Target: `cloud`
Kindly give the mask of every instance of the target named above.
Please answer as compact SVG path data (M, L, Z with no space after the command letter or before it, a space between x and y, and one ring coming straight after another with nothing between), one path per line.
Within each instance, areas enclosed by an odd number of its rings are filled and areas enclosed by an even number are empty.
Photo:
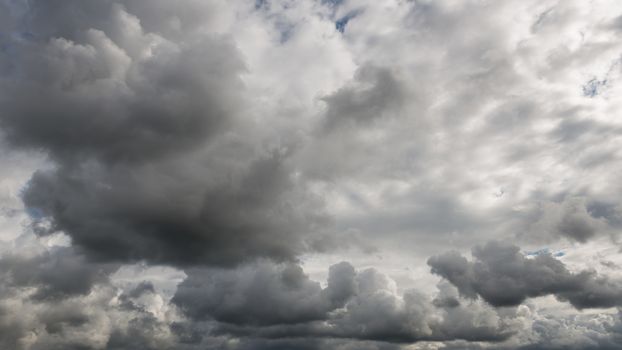
M34 174L24 194L26 206L36 208L52 221L49 232L62 231L71 236L74 244L82 247L96 259L129 262L141 260L184 266L194 264L230 265L258 257L268 257L277 260L291 260L298 254L311 249L312 242L304 237L321 231L324 220L323 214L315 205L314 198L298 188L283 157L277 154L235 165L233 169L221 164L207 164L201 155L133 166L104 167L99 163L88 163L76 168L66 168Z
M317 349L496 348L619 348L619 316L612 313L620 304L619 233L622 222L619 181L622 132L617 116L620 109L620 3L541 0L490 2L473 1L253 0L0 0L0 287L0 347L23 349ZM475 245L472 258L457 254Z
M29 258L25 257L5 256L0 259L0 269L3 278L0 287L0 346L19 350L68 349L85 349L100 348L124 350L137 348L146 349L169 349L175 340L169 326L176 318L175 311L149 284L142 284L133 290L126 293L114 286L109 276L119 266L90 262L70 247L56 247L39 253Z
M75 289L57 281L53 273L48 279L31 277L33 269L20 266L11 270L12 277L3 279L0 301L3 312L0 316L0 332L4 332L3 345L19 349L93 348L122 349L167 349L173 347L184 349L212 348L219 349L292 348L297 349L399 349L404 344L433 342L494 344L499 348L513 348L510 344L525 344L519 331L529 326L537 338L531 338L530 343L550 341L548 335L556 329L549 318L531 315L524 306L516 309L496 308L461 296L462 289L447 282L439 283L435 299L411 288L401 293L392 278L374 269L358 270L345 261L329 267L326 285L310 278L299 265L288 263L279 264L263 261L233 268L186 268L187 279L180 284L174 297L169 304L152 281L137 282L121 291L109 277L99 279L81 278L79 282L90 281L90 288ZM70 254L72 248L52 249L32 257L31 261L44 265L56 255L56 259L77 259ZM616 344L610 333L598 325L590 337L604 344ZM78 260L81 271L91 271L95 275L103 273L98 263ZM583 319L564 322L575 335L580 335ZM1 260L3 268L17 265L11 257ZM59 271L71 272L71 276L84 275L55 263ZM617 327L615 318L603 315L609 327ZM34 297L42 290L48 291L49 298ZM23 288L33 288L31 293L23 293ZM16 310L23 311L16 318Z
M108 275L117 269L119 265L109 264L90 264L83 255L68 247L59 247L34 257L26 257L18 255L12 255L4 256L0 261L0 271L9 285L16 287L32 287L36 289L31 297L36 300L52 300L77 295L87 295L93 286L98 283L108 282Z
M372 268L358 272L348 263L344 262L330 266L327 285L323 288L316 282L309 279L298 265L275 265L264 262L231 270L187 270L188 277L180 286L172 301L193 321L212 322L212 333L226 335L236 338L272 340L278 345L280 338L316 339L320 340L351 339L361 342L410 343L433 340L467 339L471 341L503 341L515 332L515 325L511 319L498 315L494 310L471 302L449 306L434 304L425 295L414 290L408 290L402 295L397 292L395 281ZM458 298L457 291L453 297Z
M595 219L587 210L586 205L584 200L578 198L576 199L569 199L558 205L551 203L543 211L544 213L542 221L552 221L551 223L553 234L557 234L579 242L585 242L589 239L593 238L604 226L602 220Z
M154 157L202 143L232 115L235 91L242 88L239 76L244 67L232 43L221 37L190 38L184 43L172 43L164 38L143 33L137 18L128 14L122 6L109 3L96 4L92 1L73 4L64 3L47 15L46 21L54 22L54 15L61 16L71 8L90 24L65 22L65 27L74 24L75 28L66 28L67 34L49 33L43 28L32 28L30 34L37 39L14 41L10 54L4 54L2 59L12 65L11 70L2 78L3 129L9 140L18 145L45 149L53 158L74 158L82 156L91 156L104 161L137 160ZM43 2L33 2L29 5L34 13L44 13L49 7ZM110 28L115 24L128 27L138 32L125 31L115 34ZM128 46L145 47L144 51L133 54L122 47L127 42ZM97 27L96 21L101 22L102 27Z
M473 298L480 297L494 306L515 306L523 303L526 299L548 295L554 295L557 299L568 302L578 309L591 308L606 308L620 306L622 290L619 280L611 280L592 271L587 270L574 273L568 270L566 266L547 251L530 259L521 254L519 248L513 245L494 241L473 248L474 261L470 261L455 251L431 257L428 262L432 272L446 279L458 288L462 296Z
M309 279L298 264L276 267L271 264L264 263L257 266L250 266L235 272L227 270L215 270L201 271L185 270L189 277L179 285L178 290L173 300L187 314L194 319L207 319L212 318L222 322L246 325L293 324L325 319L328 312L341 307L354 291L352 289L354 269L349 264L331 266L328 288L324 289L316 282Z
M55 168L35 173L23 193L25 206L51 224L49 232L63 232L87 253L102 261L134 262L139 260L180 266L194 264L231 265L260 257L291 261L300 253L327 248L326 237L319 237L326 220L320 200L307 193L303 180L296 180L295 169L289 163L287 145L262 145L264 136L256 134L248 115L243 114L248 98L241 75L246 71L242 55L228 36L186 28L186 37L178 38L163 22L161 28L148 16L156 16L152 9L133 2L62 2L55 6L43 1L29 2L29 14L23 18L24 25L13 30L29 30L28 37L10 41L11 51L2 53L0 60L10 67L0 82L2 116L0 120L6 139L15 147L42 149L54 162ZM171 11L171 17L180 9L161 2L161 11ZM72 18L57 27L52 25L64 17ZM193 3L187 10L197 7L208 17L199 3ZM179 16L192 17L192 13L184 11Z
M483 344L467 343L463 341L458 341L445 344L441 349L447 350L454 349L511 349L536 350L545 349L549 350L558 349L617 349L622 344L620 336L620 325L622 325L619 313L607 314L600 313L592 314L561 315L554 317L535 313L529 316L532 320L530 327L526 330L521 342L501 345L497 344Z
M622 338L620 332L621 321L619 312L618 314L592 315L587 317L583 315L575 315L557 318L544 318L536 321L533 325L533 332L537 336L537 340L532 344L521 347L521 349L613 349L622 346Z

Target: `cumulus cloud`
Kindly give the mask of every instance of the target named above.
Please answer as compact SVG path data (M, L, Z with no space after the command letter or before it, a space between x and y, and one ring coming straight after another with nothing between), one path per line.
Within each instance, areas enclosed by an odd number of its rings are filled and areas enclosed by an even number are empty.
M183 39L156 27L146 30L141 23L154 25L152 10L133 2L60 2L55 7L44 1L28 3L28 12L11 35L20 37L9 41L10 50L3 51L2 60L8 68L1 82L2 124L6 139L14 146L43 149L56 164L54 169L36 172L23 193L24 204L52 223L49 232L65 232L73 242L101 260L130 262L142 260L179 265L196 264L232 265L258 256L290 261L300 253L322 248L322 239L310 235L320 232L325 221L320 200L305 193L305 184L295 178L295 171L287 162L287 145L262 146L264 135L255 135L249 114L242 113L248 97L240 75L246 70L241 54L227 35L188 28ZM178 12L175 5L161 3L162 11ZM198 2L193 4L201 13L205 11ZM56 26L60 18L72 18ZM139 16L129 13L134 8Z
M81 254L68 247L52 247L29 257L8 255L0 258L0 272L2 276L0 287L0 346L13 349L116 349L121 350L137 348L150 349L168 349L176 341L169 325L177 319L176 312L148 283L141 283L135 288L126 292L115 286L109 276L119 265L103 264L89 261Z
M353 284L352 278L340 278L339 273L347 274L350 269L353 276L354 271L351 265L332 266L328 286L324 291L318 282L311 281L299 265L291 265L276 267L270 264L262 264L258 266L250 266L234 273L228 270L204 271L185 270L189 277L180 285L173 301L194 319L207 319L212 318L222 322L238 324L265 325L288 323L302 323L326 318L328 312L342 306L354 291L348 286Z
M592 271L571 272L563 263L548 252L544 252L531 259L520 253L520 249L513 245L495 241L473 248L474 261L470 261L455 251L431 257L428 262L432 272L446 279L458 288L462 295L471 298L481 297L493 306L516 306L530 298L554 294L559 300L567 301L576 308L606 308L619 306L622 299L622 283L617 280L611 280Z
M196 321L211 321L215 333L244 338L271 339L278 345L278 339L284 336L305 339L350 339L365 343L369 341L394 344L460 339L497 342L503 341L516 332L516 323L513 318L500 315L490 308L476 303L469 302L446 305L433 304L426 295L415 290L398 293L396 281L372 268L358 272L346 261L330 267L326 286L322 288L319 283L311 280L298 265L277 265L266 263L246 266L235 270L187 270L188 277L180 286L172 301L188 316ZM447 285L439 298L447 298L452 292ZM454 297L459 298L456 291Z

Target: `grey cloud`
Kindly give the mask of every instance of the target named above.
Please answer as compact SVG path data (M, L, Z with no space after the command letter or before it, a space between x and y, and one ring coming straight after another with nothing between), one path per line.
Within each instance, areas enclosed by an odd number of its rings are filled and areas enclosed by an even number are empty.
M290 261L303 252L326 249L331 241L322 232L328 221L319 199L309 194L302 179L296 180L296 170L290 163L287 145L267 145L267 136L256 132L247 110L248 96L241 78L246 66L232 39L220 34L198 30L200 19L215 19L206 12L217 4L205 5L191 1L181 7L165 2L158 2L158 12L135 1L32 1L17 31L28 31L28 37L10 41L11 49L0 52L0 61L10 67L0 81L0 123L6 138L13 146L40 149L47 153L56 165L54 169L35 173L23 193L24 203L51 224L50 232L63 232L96 260L126 262L145 261L176 265L206 264L215 265L233 265L260 257ZM170 21L191 18L193 7L205 17L191 21L197 29L181 28L187 36L179 38L167 26ZM156 13L167 18L160 32L154 17Z
M416 122L407 113L409 107L424 102L418 87L413 85L404 77L390 67L365 63L358 68L353 78L336 91L322 97L325 107L320 120L313 128L308 142L302 144L300 150L294 157L306 176L312 178L332 181L353 176L359 177L376 176L386 171L395 171L392 162L400 162L399 156L411 151L410 141L400 146L408 149L378 147L377 141L382 140L388 144L393 144L393 138L401 138L399 131L404 131L405 124L410 126ZM417 130L411 130L417 137L421 133ZM375 133L376 139L368 137ZM386 169L381 166L386 164Z
M505 323L495 312L481 308L473 304L469 304L454 306L436 305L425 296L414 290L409 290L405 292L402 298L396 298L389 279L384 275L374 270L367 270L360 273L358 277L359 285L359 293L347 304L343 313L336 316L332 322L337 326L337 335L362 339L406 343L426 341L443 341L457 339L465 339L471 341L480 341L497 342L505 340L516 331L511 325ZM480 322L472 322L477 318Z
M615 314L585 315L575 315L555 317L550 317L538 319L532 324L532 330L534 337L533 343L519 347L519 349L545 350L562 349L619 349L622 345L622 323L619 312Z
M616 201L603 196L592 196L584 194L572 195L568 193L562 193L550 198L536 196L533 203L522 213L517 213L513 219L515 222L512 230L516 232L516 236L527 241L542 243L549 243L564 239L571 242L584 243L608 236L613 238L617 235L617 231L621 224L620 208Z
M119 327L112 332L106 344L106 349L115 350L146 349L171 349L170 345L165 342L159 342L158 340L166 326L154 317L146 313L143 316L134 318L130 320L127 327L123 328Z
M39 300L30 307L36 307L36 321L44 331L38 335L33 349L88 348L102 346L111 349L199 349L250 349L273 348L306 349L399 349L401 344L450 341L461 339L471 342L487 342L503 344L522 327L515 314L496 310L478 302L460 300L457 304L438 303L413 290L398 294L391 278L373 269L357 271L348 263L338 263L329 269L328 284L323 288L304 273L300 266L291 264L274 264L266 261L232 269L187 269L188 278L181 284L173 301L191 318L181 322L162 319L149 311L161 302L143 305L145 298L159 298L152 285L146 281L122 294L117 303L114 290L106 290L107 281L96 282L99 286L93 293L55 301ZM15 344L26 336L31 319L12 318L12 323L0 316L0 331L13 332ZM457 290L447 283L441 283L435 300L461 299ZM105 329L105 336L96 336L86 332L112 316L114 327ZM5 305L17 294L5 294L1 295Z
M603 261L601 261L600 264L610 269L620 269L620 266L613 262L614 261L605 260Z
M299 188L282 156L269 154L263 158L231 161L224 159L209 165L210 159L200 154L192 158L180 158L165 162L128 167L120 166L109 168L98 163L34 174L24 194L26 206L36 208L52 221L51 231L63 231L71 236L74 244L82 247L95 258L100 260L133 261L144 259L151 262L181 265L200 264L231 265L258 257L268 257L277 260L291 260L299 253L313 249L313 239L317 239L325 222L324 214L318 209L317 200Z
M7 138L16 145L45 149L55 158L71 159L82 156L93 156L107 161L130 160L158 157L164 154L201 144L222 127L233 113L235 91L242 89L238 76L243 66L233 45L225 39L206 37L180 45L161 43L152 55L144 58L131 58L101 30L89 29L84 34L84 42L74 42L61 37L42 42L17 42L10 53L2 53L0 59L13 65L11 71L0 80L2 117L0 121Z
M622 15L617 17L613 20L612 20L609 26L610 28L618 31L622 31Z
M439 290L438 294L432 301L435 306L440 308L449 309L457 307L461 305L460 298L457 289L449 283L440 283L436 286Z
M92 283L88 291L80 289L70 288L58 282L51 286L49 278L58 279L50 270L43 269L39 272L49 275L48 280L29 278L26 268L22 266L12 273L21 272L26 281L17 281L12 278L4 278L1 284L0 299L0 345L17 350L92 349L111 349L120 350L141 349L156 350L171 349L176 339L169 327L176 314L159 295L152 295L148 298L124 294L110 283L110 279L90 280L76 268L59 271L66 275L65 280L73 279L76 284ZM24 293L24 287L36 289L34 293ZM134 303L137 307L126 308L126 301ZM47 294L45 298L38 296L43 289ZM45 261L47 252L39 257ZM83 265L90 265L83 261Z
M373 342L402 344L426 341L441 341L455 339L498 342L506 339L516 332L515 327L493 310L471 303L448 306L436 305L424 295L414 290L407 291L402 295L397 294L395 282L387 276L373 269L357 272L347 263L341 263L330 267L327 287L323 288L305 275L298 265L277 265L264 263L230 270L187 270L188 277L179 287L173 301L188 316L196 322L212 322L212 334L244 339L260 339L276 341L283 338L327 340L334 339L351 339L358 342ZM446 286L441 298L458 294ZM188 328L180 327L181 334L193 334Z
M621 328L622 324L619 313L611 314L601 313L597 314L551 315L542 314L536 314L522 335L518 337L515 341L501 344L470 343L463 341L447 342L440 348L444 350L463 349L481 350L485 349L506 350L516 349L527 350L552 350L571 349L575 350L584 349L618 349L622 345Z
M89 319L88 314L81 310L69 308L51 308L44 311L39 315L39 319L44 325L45 329L48 334L61 334L68 329L74 327L79 327L89 323Z
M0 345L6 348L15 349L19 349L20 344L19 340L26 335L27 332L21 320L11 317L12 315L11 310L7 310L4 308L0 308Z
M0 259L0 270L8 284L17 287L32 287L36 289L31 298L37 300L48 300L88 294L96 283L108 282L108 275L117 269L119 265L90 263L83 255L78 253L72 248L57 248L41 255L30 258L14 255L6 256Z
M498 242L490 242L484 245L473 248L474 261L469 261L457 252L451 252L431 257L428 261L433 273L443 277L456 286L462 295L471 298L481 297L493 306L513 306L521 304L528 298L551 295L562 301L567 301L577 309L592 308L605 308L619 306L622 299L622 286L619 281L611 280L592 271L582 271L575 273L568 270L564 264L549 253L540 254L531 260L521 254L518 247Z
M620 323L619 314L610 318L603 316L590 320L580 317L568 317L561 320L557 319L544 319L538 320L534 323L533 328L534 333L538 336L538 341L533 344L522 346L518 349L525 350L543 350L566 349L599 349L608 350L619 349L622 344L622 334L612 329L612 327L619 327Z
M346 339L324 339L309 337L272 339L249 337L242 337L238 338L234 337L213 337L199 345L181 345L178 349L189 349L204 348L221 350L264 350L280 349L287 350L363 350L398 350L402 348L400 345L381 342L365 341L354 341Z
M609 224L615 227L622 225L622 211L620 208L619 204L613 201L589 201L586 205L587 210L593 217L605 219Z
M148 281L144 281L140 283L128 293L128 297L135 298L139 297L144 294L155 293L155 288L153 284Z
M376 67L372 65L367 65L359 69L351 86L346 86L324 98L328 108L325 117L325 128L329 131L335 128L342 128L370 124L376 119L387 118L398 115L407 98L413 98L407 92L407 86L389 69L385 67Z
M329 271L327 288L324 290L333 308L339 307L345 304L345 303L351 296L355 294L357 290L356 278L356 272L353 266L347 262L343 262L330 266Z
M276 268L271 264L263 263L256 266L250 266L234 273L228 270L186 271L189 277L179 286L173 302L179 306L193 319L206 319L213 318L222 322L238 324L263 325L286 323L299 323L325 319L328 312L343 306L346 300L354 293L353 286L354 270L351 265L344 263L331 267L328 287L324 289L316 282L309 279L298 265L288 265Z

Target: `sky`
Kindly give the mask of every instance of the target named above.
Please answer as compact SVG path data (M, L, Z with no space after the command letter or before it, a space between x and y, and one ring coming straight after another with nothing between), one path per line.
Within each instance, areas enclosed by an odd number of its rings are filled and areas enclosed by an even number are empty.
M295 0L0 0L0 348L20 350L282 350L622 349L622 119L622 2L611 0Z

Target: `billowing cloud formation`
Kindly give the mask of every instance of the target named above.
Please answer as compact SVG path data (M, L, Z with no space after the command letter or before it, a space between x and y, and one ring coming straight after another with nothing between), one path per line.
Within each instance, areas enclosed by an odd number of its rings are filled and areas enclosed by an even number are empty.
M234 273L229 270L196 271L186 270L189 276L180 286L173 301L180 306L190 316L195 319L206 319L213 318L219 321L237 324L266 325L286 323L299 323L325 319L328 312L341 307L354 294L354 268L347 263L331 266L327 289L322 289L319 283L310 280L299 265L289 265L276 269L272 264L262 264L256 267L250 266Z
M321 230L323 215L315 207L313 198L298 190L281 156L272 155L237 165L235 169L219 169L217 164L213 164L215 171L201 156L137 165L108 168L96 163L83 164L76 168L65 168L34 174L24 195L25 204L52 218L50 231L60 230L68 233L76 244L85 248L92 255L102 260L133 261L144 259L155 262L183 265L201 263L221 265L237 263L260 256L281 260L293 259L296 254L306 250L304 235Z
M258 257L288 260L303 252L320 248L320 239L307 239L311 233L321 231L324 220L319 200L305 193L304 184L295 179L294 170L287 163L287 150L280 145L261 146L263 135L254 135L253 122L242 111L246 102L245 89L240 75L244 70L244 63L234 43L226 36L191 28L171 32L158 28L147 31L142 25L155 25L154 13L136 2L62 1L54 4L44 1L28 2L28 11L20 17L16 5L8 5L22 24L15 27L0 59L5 70L0 83L2 116L0 120L8 141L17 146L42 149L58 164L54 169L35 173L23 195L25 204L37 213L37 218L51 221L49 232L61 231L71 236L73 242L101 260L116 261L147 261L179 265L198 264L227 265ZM164 8L177 13L178 5L161 3ZM195 3L202 14L213 5ZM140 17L129 13L133 8Z
M622 3L614 0L591 1L523 0L494 1L312 0L0 0L0 347L14 349L227 349L459 349L620 348L622 188L620 184L622 137L621 108ZM463 255L474 246L472 259Z
M548 252L544 252L531 259L524 256L518 247L498 242L490 242L482 246L477 246L472 250L475 259L472 263L455 251L432 257L428 261L433 273L440 275L456 286L462 295L472 298L479 296L494 306L514 306L523 302L528 298L553 294L560 300L567 301L577 308L608 308L622 305L622 282L611 280L592 271L583 271L575 273L568 270L564 264Z
M88 295L93 285L108 281L108 275L116 270L118 266L106 264L92 264L87 262L83 255L77 253L71 248L64 247L51 250L41 255L28 258L17 255L4 256L0 262L0 270L6 285L26 288L30 287L35 288L32 298L42 300L56 299L76 295Z
M433 303L423 294L412 289L401 295L397 291L395 281L372 268L357 273L349 263L343 262L330 267L327 284L324 288L304 274L303 270L297 265L276 265L265 263L248 266L235 270L186 270L189 276L179 287L173 301L187 315L196 321L214 321L218 324L217 331L226 334L256 338L277 339L286 335L297 338L348 339L394 343L406 343L430 340L446 340L461 339L498 342L506 339L516 331L516 320L511 316L503 316L486 307L471 303L462 304L457 300L458 296L445 287L439 295L441 299L453 298L456 303L448 305Z
M123 350L136 348L151 349L162 349L174 344L174 336L170 328L177 316L162 297L146 282L124 292L114 285L109 277L119 266L91 262L70 247L57 247L33 253L29 257L11 255L0 258L0 272L2 276L0 287L0 344L3 348L18 349L116 349Z
M615 232L620 217L615 188L612 169L603 172L603 166L616 163L620 127L609 116L615 110L620 44L611 38L617 31L618 16L597 5L546 3L453 4L440 2L392 2L384 7L365 1L254 2L186 1L182 4L111 1L3 1L9 19L3 26L0 81L3 135L11 146L44 151L57 167L37 173L24 193L25 203L52 223L52 231L64 231L80 246L109 261L147 261L185 266L194 264L233 265L259 257L293 261L300 254L332 248L338 237L324 232L357 232L374 242L378 232L412 244L423 235L427 245L436 246L453 234L455 243L463 246L473 238L521 235L528 241L566 239L583 243ZM609 204L611 209L598 215L587 206ZM585 84L598 87L586 97L582 93ZM263 176L254 170L273 161ZM508 26L493 19L509 17Z
M168 349L177 345L190 349L207 348L227 348L227 343L235 349L282 346L286 344L295 348L340 348L352 340L362 347L389 348L402 343L459 339L499 342L515 333L518 325L516 315L501 315L485 305L468 302L446 306L432 303L424 294L411 290L402 295L397 291L395 281L372 268L357 272L350 263L343 262L330 267L326 287L310 279L298 265L263 262L233 269L187 269L188 277L179 287L170 304L150 282L139 282L123 291L108 278L117 267L87 261L70 247L42 251L29 259L5 257L0 262L4 276L0 296L0 330L2 345L17 349L95 348L116 349ZM459 298L455 289L446 285L442 287L438 299ZM283 344L282 337L292 338Z

